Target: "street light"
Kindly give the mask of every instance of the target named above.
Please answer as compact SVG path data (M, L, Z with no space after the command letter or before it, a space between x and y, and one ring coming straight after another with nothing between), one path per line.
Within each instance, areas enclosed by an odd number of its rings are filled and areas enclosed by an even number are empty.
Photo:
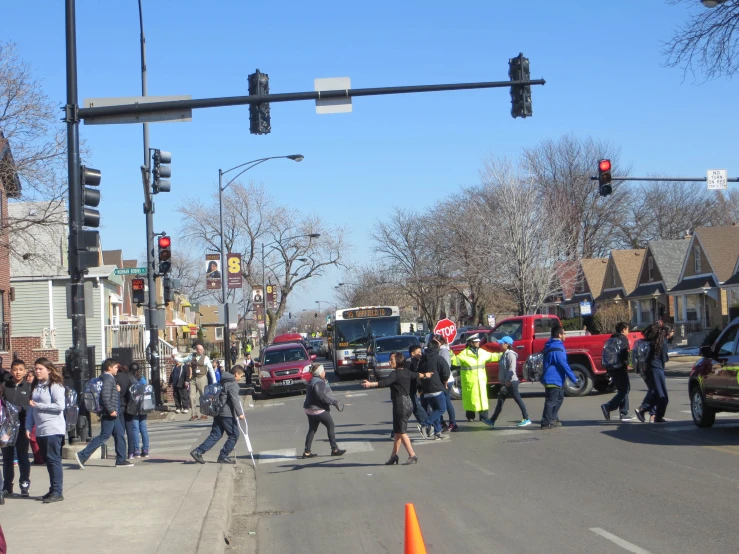
M289 159L298 162L303 160L305 156L298 154L292 155L268 157L254 160L239 165L225 171L219 169L219 206L220 228L220 251L221 281L222 297L224 305L224 356L226 363L226 370L230 372L230 333L229 316L226 287L226 276L224 275L225 263L224 240L223 213L223 201L222 203L223 192L242 174L256 166L269 160L278 159ZM223 179L223 175L240 168L245 168L223 186Z
M266 244L264 243L261 244L261 258L263 273L263 277L262 281L263 287L263 293L266 297L266 282L265 259L265 246L270 246L291 240L302 238L319 238L321 233L312 233L308 234L299 235L271 242ZM266 316L265 318L265 329L263 337L264 344L266 345L268 332L266 322ZM296 260L303 262L307 262L308 258L299 258ZM264 298L265 310L265 316L266 314L266 298ZM295 156L301 158L294 161L300 161L304 158L301 156Z
M320 305L323 301L323 303L327 303L333 305L336 310L338 310L338 304L334 303L336 302L328 301L323 300L325 301L316 300L315 302L318 304L318 310L320 313L321 309Z

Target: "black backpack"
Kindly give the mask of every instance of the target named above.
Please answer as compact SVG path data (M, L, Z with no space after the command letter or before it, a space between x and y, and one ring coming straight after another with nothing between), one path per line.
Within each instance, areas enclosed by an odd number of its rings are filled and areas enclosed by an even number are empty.
M20 427L19 410L15 405L2 400L0 400L0 408L2 412L0 416L0 447L4 448L15 445Z
M65 404L64 415L68 431L75 430L79 415L78 395L71 387L65 387Z
M619 369L624 366L621 357L621 342L619 338L615 337L608 338L604 344L602 354L602 360L601 360L603 368L609 371L614 371Z

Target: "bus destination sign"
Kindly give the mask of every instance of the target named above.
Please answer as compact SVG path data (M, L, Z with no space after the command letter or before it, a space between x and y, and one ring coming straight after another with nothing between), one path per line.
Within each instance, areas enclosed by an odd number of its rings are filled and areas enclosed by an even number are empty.
M363 309L347 310L342 312L343 319L371 318L378 317L387 317L392 316L392 308L372 308L370 309Z

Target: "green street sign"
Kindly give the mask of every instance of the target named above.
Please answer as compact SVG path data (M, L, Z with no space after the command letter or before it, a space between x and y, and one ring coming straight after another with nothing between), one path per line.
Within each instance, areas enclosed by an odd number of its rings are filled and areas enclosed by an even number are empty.
M146 275L146 267L139 267L137 268L116 268L114 272L116 276L117 275Z

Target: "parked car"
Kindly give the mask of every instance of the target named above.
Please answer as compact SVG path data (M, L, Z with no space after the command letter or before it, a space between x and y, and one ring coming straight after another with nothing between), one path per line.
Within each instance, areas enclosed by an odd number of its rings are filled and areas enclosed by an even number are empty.
M703 346L700 351L701 358L694 365L689 377L688 388L691 407L691 415L696 426L704 428L710 427L715 423L716 412L739 412L739 354L737 350L737 337L739 333L739 318L735 318L719 336L712 346Z
M369 377L375 380L381 379L389 375L392 370L390 363L390 355L395 352L403 352L408 358L409 352L409 347L413 345L421 345L418 337L414 335L398 335L392 336L375 338L369 346L367 354L367 364Z
M312 376L310 372L311 362L316 356L310 355L302 344L298 342L292 343L278 343L267 346L260 358L255 364L259 371L259 378L262 394L266 395L297 391L304 393Z

